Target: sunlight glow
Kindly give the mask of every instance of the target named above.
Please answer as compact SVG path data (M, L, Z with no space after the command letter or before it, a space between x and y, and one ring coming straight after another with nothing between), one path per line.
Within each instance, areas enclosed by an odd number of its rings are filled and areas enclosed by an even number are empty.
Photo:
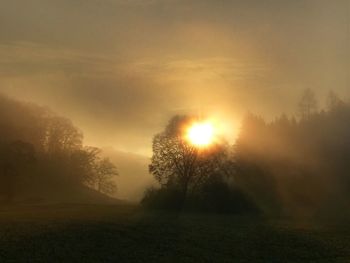
M212 123L208 122L196 122L189 127L187 134L187 138L191 144L192 144L198 147L204 147L208 146L213 142L214 136L214 127Z

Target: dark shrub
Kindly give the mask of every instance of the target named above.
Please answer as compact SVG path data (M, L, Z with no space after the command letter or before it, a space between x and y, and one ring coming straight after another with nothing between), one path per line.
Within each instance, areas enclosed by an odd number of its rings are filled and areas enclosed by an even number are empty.
M152 209L156 209L175 210L179 210L183 207L184 201L181 192L174 188L160 188L160 189L153 187L149 187L146 191L141 203L143 206Z
M256 214L260 211L255 204L239 189L231 186L219 176L213 176L198 188L198 189L187 194L185 199L182 192L173 187L163 187L159 189L152 187L146 190L144 197L141 202L142 206L152 209L175 210L182 210L196 212L225 213L232 213L241 214L245 213Z
M195 206L198 206L207 211L221 213L258 213L258 208L254 203L242 190L237 187L231 186L220 177L218 176L213 176L204 184L199 195L199 203Z

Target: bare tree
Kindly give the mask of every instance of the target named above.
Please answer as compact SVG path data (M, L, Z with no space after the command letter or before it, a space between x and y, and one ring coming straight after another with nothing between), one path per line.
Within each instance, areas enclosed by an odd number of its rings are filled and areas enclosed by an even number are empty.
M327 106L329 111L333 111L338 109L343 106L344 106L344 103L334 91L330 91L328 94L327 101Z
M64 152L69 153L78 149L82 149L82 144L83 136L81 132L76 128L70 120L62 117L52 116L54 117L49 118L47 122L47 127L46 131L45 144L47 152L51 154L63 153Z
M179 189L185 199L190 187L195 188L203 182L206 178L214 173L221 172L223 167L223 162L225 153L223 145L214 145L207 149L199 149L188 142L184 137L185 129L193 119L187 116L174 116L169 122L164 131L156 135L153 140L153 154L149 168L150 173L154 175L155 179L164 187L176 186Z
M314 92L310 89L305 89L299 103L299 111L302 119L309 119L311 115L317 111L318 103Z
M95 179L97 190L102 193L109 194L113 194L116 190L116 185L114 181L113 180L114 177L118 175L118 172L116 166L107 158L102 158L104 159L100 160L96 163L95 172Z
M95 147L85 147L82 149L80 149L73 152L70 157L69 167L70 169L71 177L75 182L80 183L84 183L90 187L94 187L96 174L95 169L96 169L97 163L100 159L101 150Z

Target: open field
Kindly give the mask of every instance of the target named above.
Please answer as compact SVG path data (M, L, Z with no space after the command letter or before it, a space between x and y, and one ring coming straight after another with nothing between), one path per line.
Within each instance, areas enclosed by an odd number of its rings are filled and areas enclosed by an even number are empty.
M350 262L350 228L337 225L324 226L304 223L289 223L279 220L272 221L225 215L179 215L167 213L155 213L145 212L136 206L127 205L111 206L77 205L57 205L53 206L36 206L4 207L0 208L0 262Z

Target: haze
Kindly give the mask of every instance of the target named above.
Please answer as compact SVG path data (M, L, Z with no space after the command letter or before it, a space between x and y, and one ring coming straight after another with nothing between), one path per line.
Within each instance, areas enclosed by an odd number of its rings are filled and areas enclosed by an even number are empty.
M293 112L302 89L313 88L321 95L331 88L346 99L349 95L349 5L348 0L326 1L208 1L155 0L57 1L32 0L26 1L2 1L0 12L1 21L0 26L0 91L18 98L49 106L55 111L72 119L84 131L86 143L103 147L108 146L125 151L150 155L151 137L164 126L169 117L177 113L202 111L219 116L235 126L243 113L249 110L271 117L277 112Z
M350 0L0 0L0 262L234 262L350 262Z

